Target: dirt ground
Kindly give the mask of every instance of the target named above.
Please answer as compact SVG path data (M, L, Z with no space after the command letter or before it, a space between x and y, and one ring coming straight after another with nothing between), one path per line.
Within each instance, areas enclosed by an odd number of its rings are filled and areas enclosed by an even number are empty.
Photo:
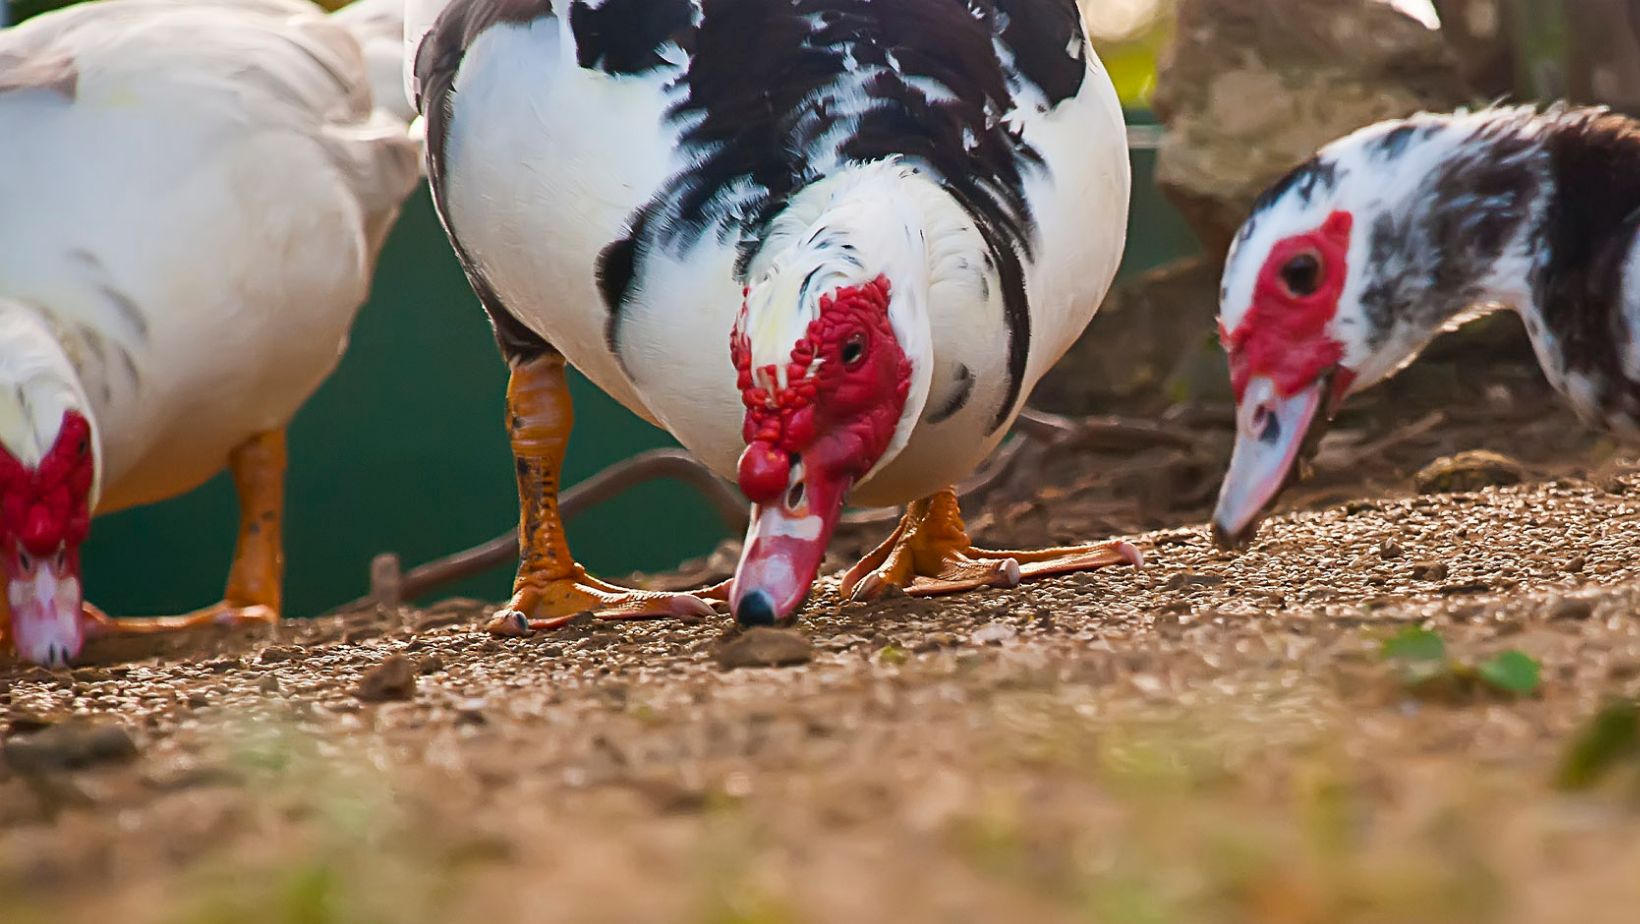
M728 620L578 625L524 639L493 639L473 629L488 609L474 600L289 623L273 631L102 645L73 672L0 665L0 921L322 924L364 922L1132 922L1629 922L1640 914L1640 772L1628 768L1580 793L1556 788L1558 769L1606 697L1640 695L1640 579L1632 552L1640 525L1640 479L1607 441L1575 424L1524 366L1366 394L1320 447L1315 474L1242 555L1213 550L1202 527L1230 441L1222 407L1158 417L1179 440L1037 453L969 508L972 531L998 546L1125 534L1148 554L1148 564L942 599L844 603L822 587L793 638L736 638ZM1423 625L1467 665L1515 648L1541 665L1541 687L1517 698L1465 676L1418 686L1380 652L1384 634ZM1413 474L1433 459L1476 447L1501 451L1521 463L1522 483L1462 493L1416 493ZM867 523L839 537L838 562L887 532ZM755 644L786 666L726 668ZM720 571L728 550L669 579L695 580Z

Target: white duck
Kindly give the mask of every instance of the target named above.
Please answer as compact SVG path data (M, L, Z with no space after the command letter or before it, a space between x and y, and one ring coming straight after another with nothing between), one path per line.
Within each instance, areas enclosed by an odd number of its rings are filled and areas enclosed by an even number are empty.
M26 659L52 664L74 657L91 629L146 631L213 622L278 618L282 583L281 523L286 426L339 361L355 311L364 302L378 250L419 175L419 151L402 120L375 109L360 37L309 4L282 0L103 0L47 14L0 33L0 293L0 538L11 641ZM179 618L111 620L81 602L79 549L93 515L169 498L198 486L227 465L233 470L242 508L238 545L223 602Z
M572 416L563 370L566 359L633 411L667 429L716 472L735 477L756 508L730 596L742 624L788 620L809 590L844 502L911 504L895 535L845 577L845 588L864 598L893 583L917 594L962 589L1137 558L1130 545L1107 544L1029 554L970 549L949 485L971 471L1001 440L1035 382L1084 329L1112 280L1123 250L1130 182L1123 117L1110 81L1087 42L1074 0L411 0L406 22L410 89L426 122L429 176L444 223L492 322L512 375L507 405L522 504L520 575L496 628L549 627L589 608L609 617L707 611L697 596L633 592L590 579L569 554L557 516L558 475Z

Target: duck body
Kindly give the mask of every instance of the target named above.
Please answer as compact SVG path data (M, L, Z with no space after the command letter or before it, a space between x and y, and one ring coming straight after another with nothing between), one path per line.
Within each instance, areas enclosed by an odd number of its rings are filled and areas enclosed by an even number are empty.
M283 427L337 365L355 312L366 298L376 253L417 173L403 126L372 118L369 88L337 79L360 64L346 31L292 3L189 4L123 0L118 5L90 4L1 33L0 56L22 45L24 60L55 62L74 73L71 90L14 88L0 97L0 212L11 219L0 224L0 294L35 314L62 344L83 385L102 448L102 513L186 493L225 467L229 452L250 434Z
M966 3L949 0L751 2L745 0L513 3L455 0L417 45L423 78L432 170L449 226L466 258L519 324L547 340L599 386L646 419L663 426L713 469L732 478L742 449L743 402L727 346L747 290L814 239L900 234L920 238L907 254L881 247L864 259L902 256L925 281L931 363L916 370L923 405L898 455L853 488L860 503L903 503L972 470L1003 436L1033 384L1086 326L1116 270L1125 236L1129 175L1121 110L1069 0ZM454 71L433 66L456 56Z
M377 255L403 201L419 180L419 152L403 121L376 109L360 38L308 5L280 0L123 0L82 4L0 32L0 236L0 376L16 386L16 400L0 403L0 435L13 462L32 471L51 453L66 410L88 422L96 477L84 503L99 514L184 494L228 466L235 451L260 434L279 433L339 362L354 315L366 298Z

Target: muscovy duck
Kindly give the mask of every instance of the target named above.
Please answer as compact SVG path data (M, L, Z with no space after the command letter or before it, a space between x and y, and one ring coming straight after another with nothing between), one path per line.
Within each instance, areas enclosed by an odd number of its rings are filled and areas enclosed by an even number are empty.
M844 590L865 598L893 583L914 594L955 590L1137 559L1134 548L1118 542L1021 554L970 549L950 484L971 471L1002 439L1036 381L1084 329L1112 280L1124 246L1130 175L1122 110L1071 0L415 0L407 15L409 89L425 120L429 179L447 231L491 320L512 376L506 405L521 497L521 563L512 599L492 627L546 628L588 609L609 617L707 612L697 595L634 592L589 578L567 550L556 509L559 469L572 423L565 360L639 415L667 429L701 461L737 482L753 504L753 521L729 596L742 624L786 622L808 593L844 502L910 505L893 537L844 577Z
M1585 421L1634 439L1640 432L1640 124L1604 110L1557 105L1546 110L1518 107L1420 115L1370 126L1327 146L1263 194L1231 247L1222 279L1220 325L1238 405L1236 444L1212 520L1220 545L1243 545L1342 399L1401 370L1436 335L1496 306L1518 311L1548 379Z
M353 32L308 4L284 0L103 0L46 14L0 33L0 302L0 550L11 643L28 660L58 664L77 655L89 630L152 631L207 623L278 618L282 583L281 525L286 426L339 361L353 316L366 297L376 256L404 200L420 179L420 155L404 121L374 109L366 62ZM242 506L238 543L224 601L185 616L113 620L82 602L79 551L94 515L169 498L197 487L225 466L232 468Z

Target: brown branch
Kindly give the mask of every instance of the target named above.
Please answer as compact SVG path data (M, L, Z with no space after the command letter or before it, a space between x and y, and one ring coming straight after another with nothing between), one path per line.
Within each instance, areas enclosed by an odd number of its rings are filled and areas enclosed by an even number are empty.
M634 485L661 478L672 478L694 487L713 507L731 531L744 532L748 523L747 509L739 493L682 449L665 448L652 450L611 465L563 492L560 498L560 515L566 523L585 511L616 496ZM418 598L439 588L517 560L518 552L517 527L487 542L422 565L400 575L389 563L388 552L372 561L372 593L339 608L345 610L373 603L392 605Z
M1028 449L1079 447L1126 450L1163 446L1188 447L1195 443L1188 434L1166 425L1115 417L1103 417L1078 420L1026 408L1016 421L1017 437L1002 446L978 472L956 486L959 498L981 498L1002 483ZM563 492L559 503L565 522L637 484L668 476L696 488L709 502L733 533L744 533L748 525L747 505L737 491L681 449L656 449L616 463ZM340 607L343 611L374 603L391 606L421 597L439 588L515 561L518 553L516 528L487 542L399 573L397 556L385 552L372 562L372 594ZM847 512L841 522L856 525L892 522L900 517L900 508L874 508Z

